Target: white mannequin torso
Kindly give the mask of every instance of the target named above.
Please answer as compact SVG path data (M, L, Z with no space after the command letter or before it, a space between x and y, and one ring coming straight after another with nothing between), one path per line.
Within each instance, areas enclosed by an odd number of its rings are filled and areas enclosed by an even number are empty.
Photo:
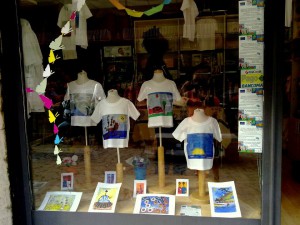
M111 103L115 103L116 102L121 98L118 94L118 91L116 89L112 89L108 91L107 99L106 97L107 102Z
M82 70L83 71L79 72L77 78L76 83L80 85L85 83L89 81L89 79L87 75L86 71Z
M154 74L152 78L153 81L158 82L162 82L167 79L165 77L162 70L156 70L155 69Z
M206 121L206 120L210 117L206 115L203 109L195 109L193 115L191 117L193 121L201 123L202 122Z

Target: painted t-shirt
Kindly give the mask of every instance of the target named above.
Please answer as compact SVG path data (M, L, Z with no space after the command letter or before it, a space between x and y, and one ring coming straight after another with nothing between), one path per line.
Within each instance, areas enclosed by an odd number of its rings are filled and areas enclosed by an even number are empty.
M128 147L129 136L130 124L130 117L135 120L139 117L140 113L139 112L131 101L125 98L121 97L118 101L114 103L110 103L105 99L100 102L96 107L94 112L91 118L95 123L99 123L102 119L102 128L103 148L121 148Z
M222 141L222 137L219 125L216 119L210 117L205 121L201 123L193 121L191 117L187 117L181 122L172 134L174 138L182 142L184 139L184 151L187 163L187 167L190 169L199 170L207 170L211 169L213 165L214 151L214 147L213 140L215 139L220 142Z
M161 82L156 82L152 80L146 81L142 84L137 100L140 101L147 99L148 119L148 127L173 127L173 101L179 101L181 98L180 94L176 86L175 82L167 79Z
M76 80L66 84L68 85L67 92L65 96L65 100L70 100L71 122L71 126L95 126L98 124L92 121L90 117L93 113L96 105L98 104L100 100L106 98L102 85L98 82L93 80L89 80L83 84L77 84Z

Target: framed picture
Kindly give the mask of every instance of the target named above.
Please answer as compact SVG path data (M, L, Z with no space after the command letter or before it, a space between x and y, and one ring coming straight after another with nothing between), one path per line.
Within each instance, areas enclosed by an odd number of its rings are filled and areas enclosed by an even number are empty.
M228 182L208 182L209 193L211 210L211 215L214 217L241 217L241 213L237 195L236 192L234 181L230 181Z
M88 212L109 212L113 213L115 210L116 205L121 185L121 183L113 183L115 184L103 183L99 182L96 188L90 204Z
M189 179L176 179L176 196L189 196Z
M103 50L104 52L104 56L105 58L110 57L131 57L132 55L132 50L131 46L104 46Z
M104 183L109 183L111 184L116 183L116 171L105 171L105 178Z
M139 194L136 196L136 200L134 208L134 214L142 214L171 215L175 215L175 195L159 194Z
M43 201L41 205L38 210L49 211L68 211L75 212L77 209L80 202L82 196L82 192L69 192L59 191L57 192L47 192Z
M61 188L62 192L64 190L73 190L74 188L74 174L72 173L61 173Z
M141 194L146 194L147 185L147 181L145 180L134 180L134 186L133 197L136 197L136 195Z

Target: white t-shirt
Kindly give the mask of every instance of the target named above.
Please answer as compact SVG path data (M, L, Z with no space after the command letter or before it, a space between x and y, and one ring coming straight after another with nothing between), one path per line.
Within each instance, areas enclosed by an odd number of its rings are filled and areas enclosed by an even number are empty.
M196 3L193 1L195 0L183 0L180 10L183 12L184 20L185 22L183 26L183 38L188 38L189 41L194 41L195 35L195 18L198 16L199 12Z
M64 99L66 100L70 100L71 120L71 126L95 126L98 124L93 121L90 118L94 111L95 107L102 99L106 98L104 91L100 83L93 80L89 80L83 84L77 84L76 80L66 84L68 85L67 92Z
M99 123L102 119L102 128L103 148L123 148L128 147L129 136L130 124L130 117L135 120L139 117L140 113L139 112L131 101L125 98L121 97L117 102L111 103L108 102L107 99L102 100L97 106L91 118L95 123Z
M76 45L78 45L85 49L88 47L87 28L87 24L86 20L91 17L92 17L92 14L86 4L84 4L78 14L80 18L75 18L75 20L70 21L70 17L73 11L76 11L77 7L77 1L73 1L73 4L65 4L61 9L59 13L57 25L61 28L69 21L71 22L71 26L73 30L69 35L63 36L62 43L63 44L65 48L63 50L63 58L64 60L71 59L75 59L77 58L76 49Z
M222 141L222 137L219 125L216 119L210 116L206 121L200 123L194 121L191 117L187 117L181 122L172 134L174 138L182 142L184 139L184 151L187 162L187 168L195 170L208 170L212 168L213 164L214 153L214 149L213 138L220 142Z
M218 28L216 19L208 18L202 18L197 21L196 22L196 31L197 45L197 49L201 51L208 50L215 50L215 34Z
M146 81L142 84L137 100L140 101L147 99L148 119L148 127L173 127L173 101L180 101L181 97L179 92L174 81L167 79L163 80L165 81L160 82L156 82L152 80Z

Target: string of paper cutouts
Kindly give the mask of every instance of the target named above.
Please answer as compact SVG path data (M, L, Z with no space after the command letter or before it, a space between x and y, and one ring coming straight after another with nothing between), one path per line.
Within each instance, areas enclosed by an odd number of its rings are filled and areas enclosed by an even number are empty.
M51 108L53 104L52 100L45 96L45 92L47 84L47 80L51 75L55 73L55 72L51 70L50 65L55 63L60 57L55 54L55 51L64 49L64 46L62 44L62 40L63 36L67 35L73 31L72 27L70 22L75 20L78 12L80 11L82 7L85 3L85 0L77 0L76 11L73 11L69 19L66 23L61 29L61 33L55 40L50 43L49 48L50 48L48 60L48 64L44 70L43 75L44 79L36 86L35 90L29 89L31 88L26 88L26 92L34 92L34 91L38 94L44 105L48 110L48 118L50 123L53 124L53 133L55 134L54 145L54 155L56 155L56 164L61 166L62 161L59 153L63 151L59 148L59 144L63 141L63 137L59 137L59 129L55 122L57 117L59 116L58 112L54 113L52 112Z

